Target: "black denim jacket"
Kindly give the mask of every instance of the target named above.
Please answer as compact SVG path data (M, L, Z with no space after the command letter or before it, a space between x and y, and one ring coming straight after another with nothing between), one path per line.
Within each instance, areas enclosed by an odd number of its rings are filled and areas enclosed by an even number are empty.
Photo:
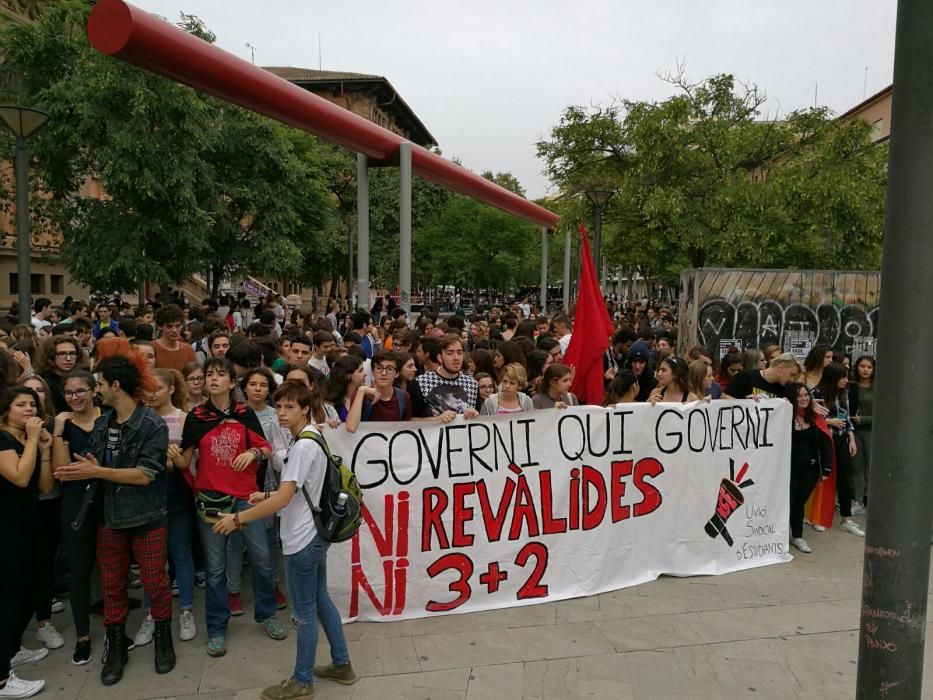
M109 466L113 468L128 468L141 467L157 475L146 487L102 481L104 490L104 513L106 526L115 529L138 527L165 517L167 512L166 469L168 441L168 428L163 419L153 410L140 404L122 427L120 449L116 458ZM112 411L107 411L99 417L95 423L91 437L91 452L100 465L104 465L108 426L113 415Z

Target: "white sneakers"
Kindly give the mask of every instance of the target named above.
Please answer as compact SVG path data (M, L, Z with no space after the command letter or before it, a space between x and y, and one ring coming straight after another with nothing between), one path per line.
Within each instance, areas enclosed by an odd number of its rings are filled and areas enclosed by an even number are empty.
M840 525L840 529L858 537L865 537L865 532L857 523L851 520L843 520Z
M797 548L797 549L803 553L812 553L812 550L805 539L801 537L797 538L793 538L790 540L790 544Z
M11 671L7 680L3 688L0 688L0 698L27 698L32 697L39 693L45 686L45 681L41 680L29 681L19 678Z
M852 502L851 509L851 515L858 515L863 514L867 511L867 507L861 503L857 502Z
M10 661L11 667L15 667L19 665L36 662L47 657L49 652L48 648L43 647L33 650L21 647L19 651Z
M37 628L36 639L41 642L49 649L57 649L63 647L65 642L63 637L50 621L44 625Z
M179 617L179 639L182 641L188 641L195 638L197 633L197 629L192 611L190 610L183 610Z
M840 529L853 535L859 537L865 537L864 529L857 523L850 519L843 519L840 523ZM812 524L813 529L818 532L825 532L827 528L818 524Z
M147 645L152 641L154 634L154 621L150 613L144 618L137 633L134 638L135 646L143 646Z

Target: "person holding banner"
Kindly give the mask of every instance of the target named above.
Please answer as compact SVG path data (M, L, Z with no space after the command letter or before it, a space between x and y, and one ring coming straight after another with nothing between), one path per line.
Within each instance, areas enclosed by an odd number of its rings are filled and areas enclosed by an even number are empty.
M783 353L773 359L769 367L762 369L752 369L740 372L734 376L723 395L723 399L772 398L783 398L793 402L793 397L788 386L798 372L797 361L791 353Z
M431 358L438 363L436 369L424 373L416 378L425 402L424 412L419 418L437 422L448 423L458 415L470 418L480 414L475 408L478 392L477 383L474 378L461 372L464 358L464 343L458 335L448 334L437 341L439 350L436 356Z
M657 386L652 391L648 400L653 406L658 402L681 403L687 403L689 394L688 381L688 367L686 361L679 357L672 355L663 360L660 364L657 371Z
M340 616L328 593L326 567L326 557L329 543L318 534L314 518L306 497L312 502L320 501L327 465L327 456L314 439L297 439L304 431L317 431L313 414L315 398L307 387L297 382L287 381L275 392L274 399L280 424L291 433L293 440L287 449L276 451L272 458L274 468L282 467L279 489L273 492L255 492L249 497L250 508L222 516L212 528L216 534L227 535L251 522L259 521L281 511L280 536L285 559L289 593L292 598L293 618L298 630L296 660L293 675L279 684L266 689L261 696L264 700L299 700L313 697L313 677L332 679L347 686L356 681ZM332 663L325 667L313 667L316 653L319 618L330 646Z
M561 408L578 405L579 401L571 391L574 375L573 370L562 364L551 364L545 371L540 385L540 389L532 399L533 404L536 409ZM628 371L623 369L623 373Z
M488 397L482 406L481 415L504 415L534 410L532 399L526 394L522 393L527 383L526 371L520 363L509 363L502 368L502 376L498 392Z
M411 421L412 411L412 401L407 392L394 386L397 370L396 359L392 352L380 351L373 356L372 365L374 376L374 387L362 386L357 389L346 419L346 430L352 433L357 430L361 421Z
M821 479L826 479L832 472L833 447L828 426L823 418L816 414L809 390L804 384L794 383L791 387L796 398L796 404L794 413L791 454L790 509L791 544L804 554L813 551L803 537L804 507L814 489Z

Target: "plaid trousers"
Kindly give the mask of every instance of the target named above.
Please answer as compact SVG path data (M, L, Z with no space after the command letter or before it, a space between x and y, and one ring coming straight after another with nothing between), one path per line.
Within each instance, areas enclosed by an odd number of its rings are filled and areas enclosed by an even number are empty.
M104 604L104 625L125 624L129 611L127 586L130 566L130 551L139 567L143 587L151 602L151 614L155 621L170 620L172 613L172 602L169 579L166 569L167 559L167 529L164 525L140 535L129 535L102 525L98 527L97 548L97 559L101 572L101 580Z

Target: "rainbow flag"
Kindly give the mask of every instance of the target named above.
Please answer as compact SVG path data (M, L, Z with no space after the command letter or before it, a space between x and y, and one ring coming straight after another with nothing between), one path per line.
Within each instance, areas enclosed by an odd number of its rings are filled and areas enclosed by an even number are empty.
M820 525L827 528L832 528L835 508L837 470L835 452L835 446L830 429L822 417L818 417L816 425L830 439L833 449L832 471L829 477L818 482L805 506L805 518L815 525Z

